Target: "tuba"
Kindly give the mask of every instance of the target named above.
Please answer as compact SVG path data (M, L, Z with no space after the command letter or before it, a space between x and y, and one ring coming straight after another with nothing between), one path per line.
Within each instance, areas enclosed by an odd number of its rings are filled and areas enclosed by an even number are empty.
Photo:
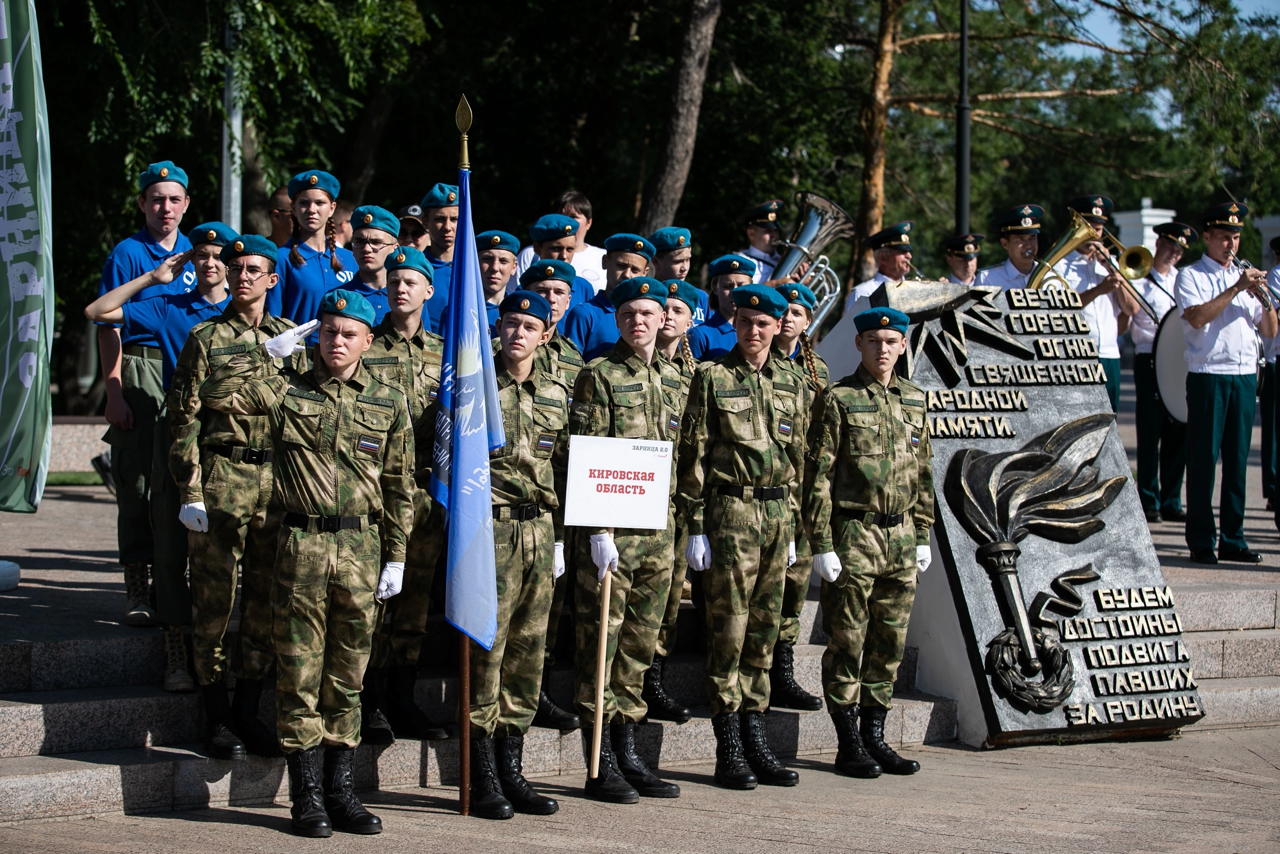
M815 333L841 296L841 283L827 256L819 253L833 240L850 238L854 233L855 226L852 220L839 206L816 193L801 191L796 194L796 203L799 214L792 240L781 243L788 251L774 271L773 278L780 279L792 273L803 263L809 263L809 268L800 282L814 292L817 301L810 328Z

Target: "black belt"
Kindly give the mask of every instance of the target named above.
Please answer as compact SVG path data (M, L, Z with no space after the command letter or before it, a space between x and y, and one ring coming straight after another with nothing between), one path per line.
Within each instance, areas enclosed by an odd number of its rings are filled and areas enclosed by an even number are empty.
M127 345L123 348L123 352L127 355L149 359L153 360L162 361L163 357L161 350L157 348L140 345Z
M865 525L870 525L885 528L892 528L902 524L906 517L906 513L886 514L867 511L861 513L855 512L845 514Z
M270 463L273 458L273 449L258 449L224 445L211 445L205 447L209 452L229 458L234 462L240 462L258 465Z
M494 520L503 520L504 511L508 513L507 520L514 521L529 521L539 518L543 512L540 504L535 503L525 505L513 506L505 505L492 507Z
M752 498L758 500L779 500L789 497L789 486L775 487L745 487L738 485L722 485L717 487L717 492L722 495L726 495L741 498Z
M284 524L290 527L304 529L315 532L336 532L342 530L364 528L370 521L368 516L310 516L298 513L285 513Z

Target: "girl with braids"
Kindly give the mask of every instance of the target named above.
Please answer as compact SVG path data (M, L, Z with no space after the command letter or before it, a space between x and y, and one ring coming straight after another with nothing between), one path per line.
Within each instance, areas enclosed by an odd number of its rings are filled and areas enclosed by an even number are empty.
M333 221L341 184L332 174L318 170L310 170L296 175L288 182L287 189L292 205L293 230L291 238L279 249L277 267L280 283L269 292L268 312L302 324L316 319L321 300L326 293L350 282L357 271L357 263L352 253L336 245L337 223ZM314 346L319 334L314 332L307 340L308 346Z
M774 343L789 359L793 360L815 394L829 384L829 372L825 361L814 352L807 331L812 321L812 313L816 305L816 296L809 288L800 284L783 284L775 289L788 301L788 309L782 320L781 332L774 338Z

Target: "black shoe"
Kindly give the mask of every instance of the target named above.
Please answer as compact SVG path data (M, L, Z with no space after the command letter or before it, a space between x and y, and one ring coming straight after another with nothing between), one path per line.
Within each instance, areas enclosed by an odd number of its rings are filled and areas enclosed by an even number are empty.
M233 702L233 724L236 732L241 738L248 753L258 756L270 758L281 757L282 753L274 729L267 726L257 717L263 689L263 680L237 679Z
M789 787L798 785L799 777L796 771L786 768L771 751L767 743L765 717L763 713L757 712L740 713L741 723L741 735L746 761L760 784Z
M494 820L505 820L514 817L514 808L504 795L497 771L494 749L494 739L488 736L478 737L473 734L470 740L471 758L470 813L479 817Z
M584 789L585 796L589 799L608 803L625 804L634 804L639 802L639 794L621 774L610 742L609 731L602 732L599 756L598 776L594 778L588 776ZM591 729L581 729L584 746L584 754L588 759L588 775L590 772L590 762L593 734Z
M502 793L510 803L515 812L534 815L552 815L558 812L558 803L554 799L540 794L532 788L522 774L523 734L513 736L495 737L493 741L496 757L498 777Z
M211 758L223 760L244 760L247 756L244 743L230 727L231 713L226 691L225 683L220 681L213 684L201 686L205 715L205 747Z
M1219 561L1246 563L1247 564L1259 564L1263 562L1263 556L1259 553L1246 548L1226 547L1220 547L1217 556Z
M1269 498L1266 501L1266 505L1265 509L1268 511L1274 511L1273 499ZM96 462L97 458L95 458L95 470L97 467Z
M365 835L379 834L382 830L382 823L380 819L368 811L354 793L351 766L354 748L329 747L325 752L323 785L325 806L333 827L346 832Z
M823 703L820 698L810 694L799 685L794 676L794 648L791 644L779 642L775 645L773 656L773 665L770 672L770 692L769 705L773 708L783 708L806 711L816 711L822 708Z
M898 775L909 775L920 771L920 766L918 762L900 757L884 740L884 725L888 710L882 707L863 707L860 711L860 732L864 744L868 753L886 773Z
M838 750L835 762L835 770L842 775L858 778L871 779L879 777L882 773L882 768L867 751L859 731L858 709L857 705L834 710L831 714L838 740Z
M1187 514L1182 509L1162 510L1161 514L1165 522L1178 523L1185 523L1187 520Z
M363 681L363 688L360 694L361 712L361 743L380 746L395 744L395 734L385 714L387 673L385 668L371 668L367 668Z
M1144 510L1146 521L1150 524L1157 524L1163 521L1161 514L1158 510Z
M619 770L628 783L643 797L660 798L678 798L680 794L680 786L662 780L653 774L636 752L635 739L637 724L616 719L610 725L608 733Z
M1212 549L1200 549L1192 548L1190 551L1190 559L1193 563L1209 565L1216 565L1219 560Z
M431 741L448 739L449 733L444 726L431 721L416 704L414 697L414 687L417 681L417 665L406 665L390 668L387 689L385 716L395 737Z
M686 723L691 717L691 711L678 703L666 692L663 681L665 666L664 656L655 655L651 667L645 672L642 696L648 707L647 717L651 719L671 721L680 724Z
M557 730L563 733L571 732L580 727L580 721L578 716L559 707L546 693L545 680L540 691L538 707L531 725L537 727Z
M313 747L308 750L287 754L286 761L290 782L292 832L297 836L326 838L332 836L332 824L326 810L321 778L320 747Z
M714 776L715 782L722 787L737 790L749 790L757 788L758 780L745 759L740 730L740 720L737 712L724 712L711 718L717 744L717 758Z

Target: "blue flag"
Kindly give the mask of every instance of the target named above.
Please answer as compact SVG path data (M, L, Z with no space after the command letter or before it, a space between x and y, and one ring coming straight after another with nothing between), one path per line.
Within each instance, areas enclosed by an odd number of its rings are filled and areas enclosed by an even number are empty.
M489 454L505 443L473 226L469 194L469 170L459 170L459 212L448 304L443 321L444 350L430 492L447 511L447 558L445 614L447 621L486 649L492 649L497 627L497 596Z

